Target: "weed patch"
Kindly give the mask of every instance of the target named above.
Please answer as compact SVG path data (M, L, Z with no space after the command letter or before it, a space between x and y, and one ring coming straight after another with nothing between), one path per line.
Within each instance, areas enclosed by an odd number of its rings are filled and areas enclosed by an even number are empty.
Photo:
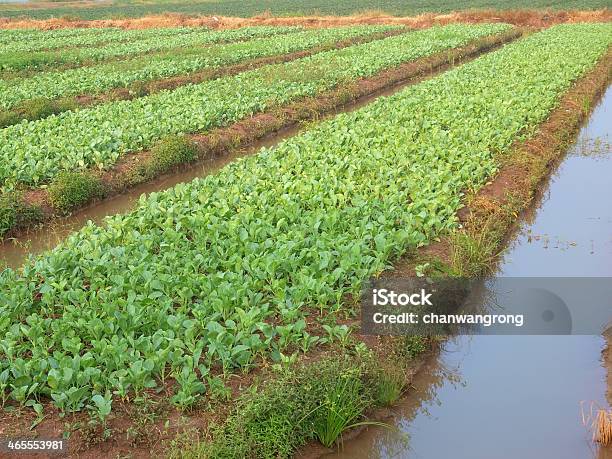
M0 196L0 239L10 230L18 228L25 229L41 221L43 217L42 211L39 207L27 204L23 202L20 196L14 193Z
M159 142L151 151L151 160L147 167L147 171L149 175L154 176L165 172L179 165L193 161L197 158L198 152L195 144L186 136L180 134L175 136L170 136Z
M103 194L103 187L99 179L93 175L88 173L74 172L61 172L49 187L48 191L51 204L57 210L64 213L68 213L76 208L80 207Z

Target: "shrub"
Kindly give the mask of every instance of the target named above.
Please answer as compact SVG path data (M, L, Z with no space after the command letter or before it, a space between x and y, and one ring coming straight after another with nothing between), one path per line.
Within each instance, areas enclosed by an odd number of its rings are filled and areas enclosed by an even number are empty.
M3 196L0 200L0 235L4 235L4 234L15 226L16 216L16 210L13 202L11 202L9 198Z
M54 181L49 187L48 191L51 204L56 209L64 213L68 213L73 210L82 206L94 198L100 197L103 193L103 187L101 181L92 174L80 172L63 172L58 175Z
M79 104L73 99L69 98L65 98L63 99L58 99L52 102L55 109L54 113L59 113L67 111L75 110L75 109L79 108Z
M197 158L197 149L195 144L186 135L174 135L166 138L159 142L151 151L151 158L148 171L150 175L156 175L165 172L178 165L192 161Z
M128 89L129 93L132 98L138 98L143 97L149 94L149 91L147 83L140 81L134 83L130 85Z
M47 117L52 114L56 113L56 109L54 101L48 99L42 98L38 98L25 101L20 105L19 110L23 115L23 118L30 120L35 120Z

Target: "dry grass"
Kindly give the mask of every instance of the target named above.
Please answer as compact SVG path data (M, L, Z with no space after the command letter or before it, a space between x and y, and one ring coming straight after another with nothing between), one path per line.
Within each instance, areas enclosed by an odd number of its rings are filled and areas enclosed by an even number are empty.
M597 415L594 426L593 440L603 445L612 445L612 410L608 411L601 409L597 411Z
M500 11L491 9L487 10L468 11L445 14L427 13L410 17L394 17L380 11L372 10L349 16L316 16L294 17L275 17L270 14L263 14L249 18L216 16L194 17L173 13L130 19L115 19L86 21L66 18L57 18L44 20L24 19L7 19L0 21L0 28L28 28L51 29L77 27L120 27L128 29L142 29L156 27L195 26L204 26L221 29L230 29L247 26L258 25L297 25L305 27L327 27L357 24L402 24L416 28L422 28L437 24L446 24L460 22L476 23L489 22L505 22L524 27L547 27L558 23L587 22L612 22L612 11L608 9L585 11L574 10L570 11L515 10Z
M612 410L607 410L600 407L592 401L589 406L589 411L585 412L584 403L581 404L582 420L583 425L592 431L592 440L604 446L612 446Z

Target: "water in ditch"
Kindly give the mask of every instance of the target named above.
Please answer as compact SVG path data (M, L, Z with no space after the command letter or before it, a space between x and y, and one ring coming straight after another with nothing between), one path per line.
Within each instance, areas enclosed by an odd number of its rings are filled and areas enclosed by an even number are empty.
M585 458L612 459L611 448L598 448L584 424L582 414L588 415L592 407L610 407L606 398L606 370L601 359L606 340L600 336L459 336L447 343L440 355L432 359L416 379L406 398L395 408L388 422L395 429L369 428L326 457L351 458L490 459L539 458L570 459ZM604 96L581 131L576 143L545 186L535 205L524 217L517 235L503 255L497 276L524 277L612 277L612 131L612 86Z

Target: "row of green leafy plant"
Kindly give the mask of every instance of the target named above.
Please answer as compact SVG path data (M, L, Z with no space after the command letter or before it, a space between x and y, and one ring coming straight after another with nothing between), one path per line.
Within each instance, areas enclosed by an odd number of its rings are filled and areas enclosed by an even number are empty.
M0 54L18 52L28 52L75 47L86 47L109 43L113 43L156 38L161 39L177 35L187 34L203 30L199 28L177 27L175 28L155 28L130 30L118 28L91 28L69 29L69 33L64 32L68 29L63 29L47 31L23 31L19 34L11 33L13 31L0 30Z
M310 30L291 34L290 40L284 34L241 42L175 50L169 55L148 56L119 62L37 74L29 78L25 78L0 81L0 107L10 109L27 100L40 98L53 99L72 95L99 94L118 87L128 87L136 82L144 82L179 75L185 75L206 69L214 69L252 59L285 54L321 46L329 46L339 41L358 38L400 29L402 27L386 26L355 26L349 27Z
M97 34L102 30L108 30L104 28L62 28L49 30L30 28L16 28L12 29L0 29L0 43L2 45L16 41L27 40L39 40L45 37L52 40L64 37L68 38L82 34L86 35Z
M123 30L113 27L90 27L86 28L78 27L68 27L48 30L46 29L26 28L0 29L0 46L17 41L30 41L45 42L43 41L55 42L62 39L71 40L75 37L83 37L87 39L90 37L103 35L109 33L113 33L117 30ZM178 32L182 29L187 32L195 29L193 28L170 27L172 28L167 28L139 29L142 30L167 30L171 35L174 31Z
M214 368L224 372L247 371L268 355L282 361L300 350L306 352L322 338L309 333L306 320L315 307L323 315L342 309L346 293L357 295L363 281L388 267L394 258L412 248L421 246L457 226L456 213L461 206L463 191L479 189L497 169L499 161L516 140L532 134L558 103L563 93L605 54L612 39L612 24L574 24L552 27L432 79L376 101L352 113L340 115L278 145L228 165L218 173L141 198L135 211L107 219L102 227L89 223L52 251L32 259L18 270L6 269L0 275L0 393L7 402L33 405L43 396L50 397L62 412L83 409L94 398L128 398L147 389L163 386L170 377L176 381L173 401L183 407L196 402L207 387L202 381ZM342 342L348 331L338 324L325 331Z
M97 199L106 197L112 190L109 185L103 181L99 175L88 173L66 171L59 174L47 188L48 196L48 202L56 215L65 215ZM152 179L180 165L193 161L198 158L198 146L186 136L169 136L157 143L151 150L148 160L141 163L129 176L129 181L139 183ZM45 221L45 215L41 206L27 202L19 191L0 195L0 239L12 231L18 231L27 230Z
M452 25L403 34L363 44L325 52L283 64L267 66L235 75L195 85L188 85L133 100L112 102L84 109L62 113L39 121L25 122L0 130L0 186L6 191L19 184L36 185L49 181L61 171L96 167L102 169L111 166L125 154L147 148L160 139L171 134L207 131L284 104L320 93L410 61L463 45L479 38L508 30L510 26L503 24L483 24L479 25Z
M196 29L190 33L181 34L165 37L155 37L124 42L113 42L104 45L80 48L72 48L46 51L26 52L21 51L5 52L0 54L0 71L15 71L27 69L39 69L62 65L73 66L153 52L191 46L205 45L215 43L235 41L259 37L263 37L299 31L299 27L278 27L258 26L229 30L213 31L206 29Z

